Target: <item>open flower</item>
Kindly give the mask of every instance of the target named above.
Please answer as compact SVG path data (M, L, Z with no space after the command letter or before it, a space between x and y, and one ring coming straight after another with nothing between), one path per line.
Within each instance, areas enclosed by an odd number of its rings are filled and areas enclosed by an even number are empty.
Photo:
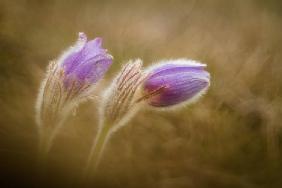
M202 94L206 92L210 84L210 76L208 72L203 69L207 66L206 65L192 60L179 59L175 60L162 61L158 64L153 66L146 71L148 75L144 82L143 87L143 94L144 92L143 100L146 100L147 104L154 107L168 107L175 106L181 104L185 104L193 102L197 100Z
M79 33L79 37L77 43L65 52L62 55L59 59L50 63L46 76L41 85L41 88L38 95L36 108L37 116L37 122L40 127L40 133L47 135L48 138L43 139L50 144L52 139L62 123L72 110L82 101L90 97L96 84L104 75L112 63L112 56L108 54L106 50L102 48L102 39L98 38L88 41L86 35L83 33ZM44 132L50 132L48 134Z
M112 62L112 55L107 54L107 50L102 48L102 38L96 38L93 40L87 42L87 36L83 33L79 33L79 38L75 47L71 48L69 52L60 59L59 66L63 70L64 74L64 87L66 90L77 89L84 86L90 86L100 80L108 69Z

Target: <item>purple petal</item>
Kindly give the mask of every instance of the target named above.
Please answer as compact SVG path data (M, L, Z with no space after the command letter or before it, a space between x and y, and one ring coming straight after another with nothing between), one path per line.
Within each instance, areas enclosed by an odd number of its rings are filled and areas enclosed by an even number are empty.
M108 69L112 63L112 60L108 58L103 58L105 59L100 59L94 60L94 59L83 64L76 70L76 74L78 79L87 81L91 83L95 83L100 79L101 79Z
M202 64L192 60L180 59L176 60L170 61L169 62L165 61L161 62L158 64L152 67L151 70L155 74L157 74L161 72L175 68L179 68L179 69L183 68L187 68L203 70L207 66L204 64Z
M68 74L81 62L81 51L84 47L86 44L87 40L87 36L83 33L79 33L79 36L77 41L75 45L68 51L63 55L63 59L60 61L62 61L61 65L64 69L64 71L67 75Z
M67 74L69 74L72 72L81 64L98 55L106 55L106 50L102 48L101 49L102 40L101 38L97 38L93 40L88 42L86 42L84 43L80 50L72 53L68 56L67 56L62 65L64 66L66 75ZM86 35L85 38L81 39L81 36L79 36L79 40L84 40L86 39Z
M146 93L151 93L161 88L164 88L162 92L149 98L148 103L153 106L158 107L162 107L174 105L184 102L198 95L198 94L209 86L209 80L210 78L209 73L203 70L203 66L193 67L189 66L168 64L164 64L162 67L158 67L152 70L151 74L147 79L144 84L144 89Z
M102 39L100 38L95 38L95 39L90 41L86 43L85 47L82 49L81 54L83 58L84 61L86 61L91 58L96 56L97 55L106 55L106 50L102 48Z
M102 38L96 38L93 40L87 42L87 38L84 33L80 33L78 41L74 47L71 50L68 55L65 56L61 65L64 70L65 76L65 87L68 88L70 81L76 80L77 82L82 84L87 82L88 83L94 83L101 79L112 63L112 58L107 52L107 50L102 48Z

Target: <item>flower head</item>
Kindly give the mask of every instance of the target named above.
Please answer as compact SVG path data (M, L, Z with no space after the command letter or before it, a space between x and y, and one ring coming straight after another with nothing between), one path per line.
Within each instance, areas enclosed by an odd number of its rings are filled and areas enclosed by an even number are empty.
M168 107L173 106L184 103L189 103L194 101L205 92L208 88L210 84L210 76L208 72L203 69L207 66L193 60L179 59L177 60L163 61L147 70L148 75L144 82L143 87L144 97L149 105L156 107Z
M112 63L112 56L107 53L107 50L102 48L102 39L98 38L88 41L86 35L83 33L79 33L79 38L75 45L62 54L62 56L57 60L50 63L46 76L41 85L41 89L38 96L37 105L37 120L39 125L47 121L51 124L69 113L69 111L73 109L75 105L91 96L96 84L104 75Z
M101 79L112 63L112 56L107 53L107 50L102 48L102 38L95 38L94 40L88 41L86 35L83 33L79 33L79 37L77 42L75 46L71 48L69 52L65 55L63 55L60 61L60 67L64 72L64 87L68 89L72 86L73 82L76 82L77 85L90 84L96 83L100 79Z
M142 61L140 60L131 61L125 65L110 86L103 95L102 102L100 108L100 122L97 133L90 152L86 168L86 174L91 174L91 169L95 171L100 160L106 144L113 133L126 124L129 119L142 107L146 105L146 103L154 107L165 107L174 106L186 102L191 102L200 96L209 87L209 73L204 70L206 65L198 63L194 61L182 59L170 61L164 61L150 68L146 72L142 71Z

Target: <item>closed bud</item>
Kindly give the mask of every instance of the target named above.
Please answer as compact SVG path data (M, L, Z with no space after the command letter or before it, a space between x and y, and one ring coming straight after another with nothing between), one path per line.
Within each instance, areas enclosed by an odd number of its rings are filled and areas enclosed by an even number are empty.
M121 70L110 86L105 92L103 96L102 102L101 113L101 119L107 124L113 125L117 127L124 125L137 110L140 104L135 103L138 96L138 89L144 77L141 69L142 65L142 61L140 59L128 62Z
M202 94L206 92L210 84L210 76L208 72L204 70L207 65L191 60L182 59L173 60L163 61L158 64L151 67L147 70L147 76L143 84L142 89L144 98L149 106L156 107L156 108L169 107L190 103L196 101Z

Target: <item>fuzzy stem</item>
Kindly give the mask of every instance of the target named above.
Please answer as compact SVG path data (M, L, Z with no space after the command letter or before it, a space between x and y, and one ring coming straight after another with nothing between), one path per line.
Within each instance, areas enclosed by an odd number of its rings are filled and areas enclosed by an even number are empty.
M56 135L57 135L63 124L64 120L63 118L62 120L58 122L54 122L53 125L55 127L48 127L51 125L46 125L44 124L40 125L39 134L39 136L38 161L39 168L44 169L47 161L48 155L49 152L53 144L54 139Z
M50 147L51 149L55 137L58 133L62 126L63 122L64 121L61 121L57 123L54 123L54 127L53 128L45 127L41 127L40 133L39 135L40 139L39 144L39 152L47 154L50 150Z
M99 163L106 144L110 135L110 128L112 127L106 124L105 125L100 127L98 131L97 135L94 141L89 154L87 164L85 170L85 176L87 180L91 174L95 174L95 172Z
M45 160L46 158L46 156L50 148L51 138L50 140L51 131L48 127L48 129L42 128L43 129L39 131L41 131L39 137L39 154L40 160Z
M39 132L38 157L37 161L38 177L38 181L40 182L44 181L46 173L46 168L48 156L49 149L51 144L50 145L51 141L50 137L51 133L52 133L50 128L47 128L41 127L39 131L41 132Z

